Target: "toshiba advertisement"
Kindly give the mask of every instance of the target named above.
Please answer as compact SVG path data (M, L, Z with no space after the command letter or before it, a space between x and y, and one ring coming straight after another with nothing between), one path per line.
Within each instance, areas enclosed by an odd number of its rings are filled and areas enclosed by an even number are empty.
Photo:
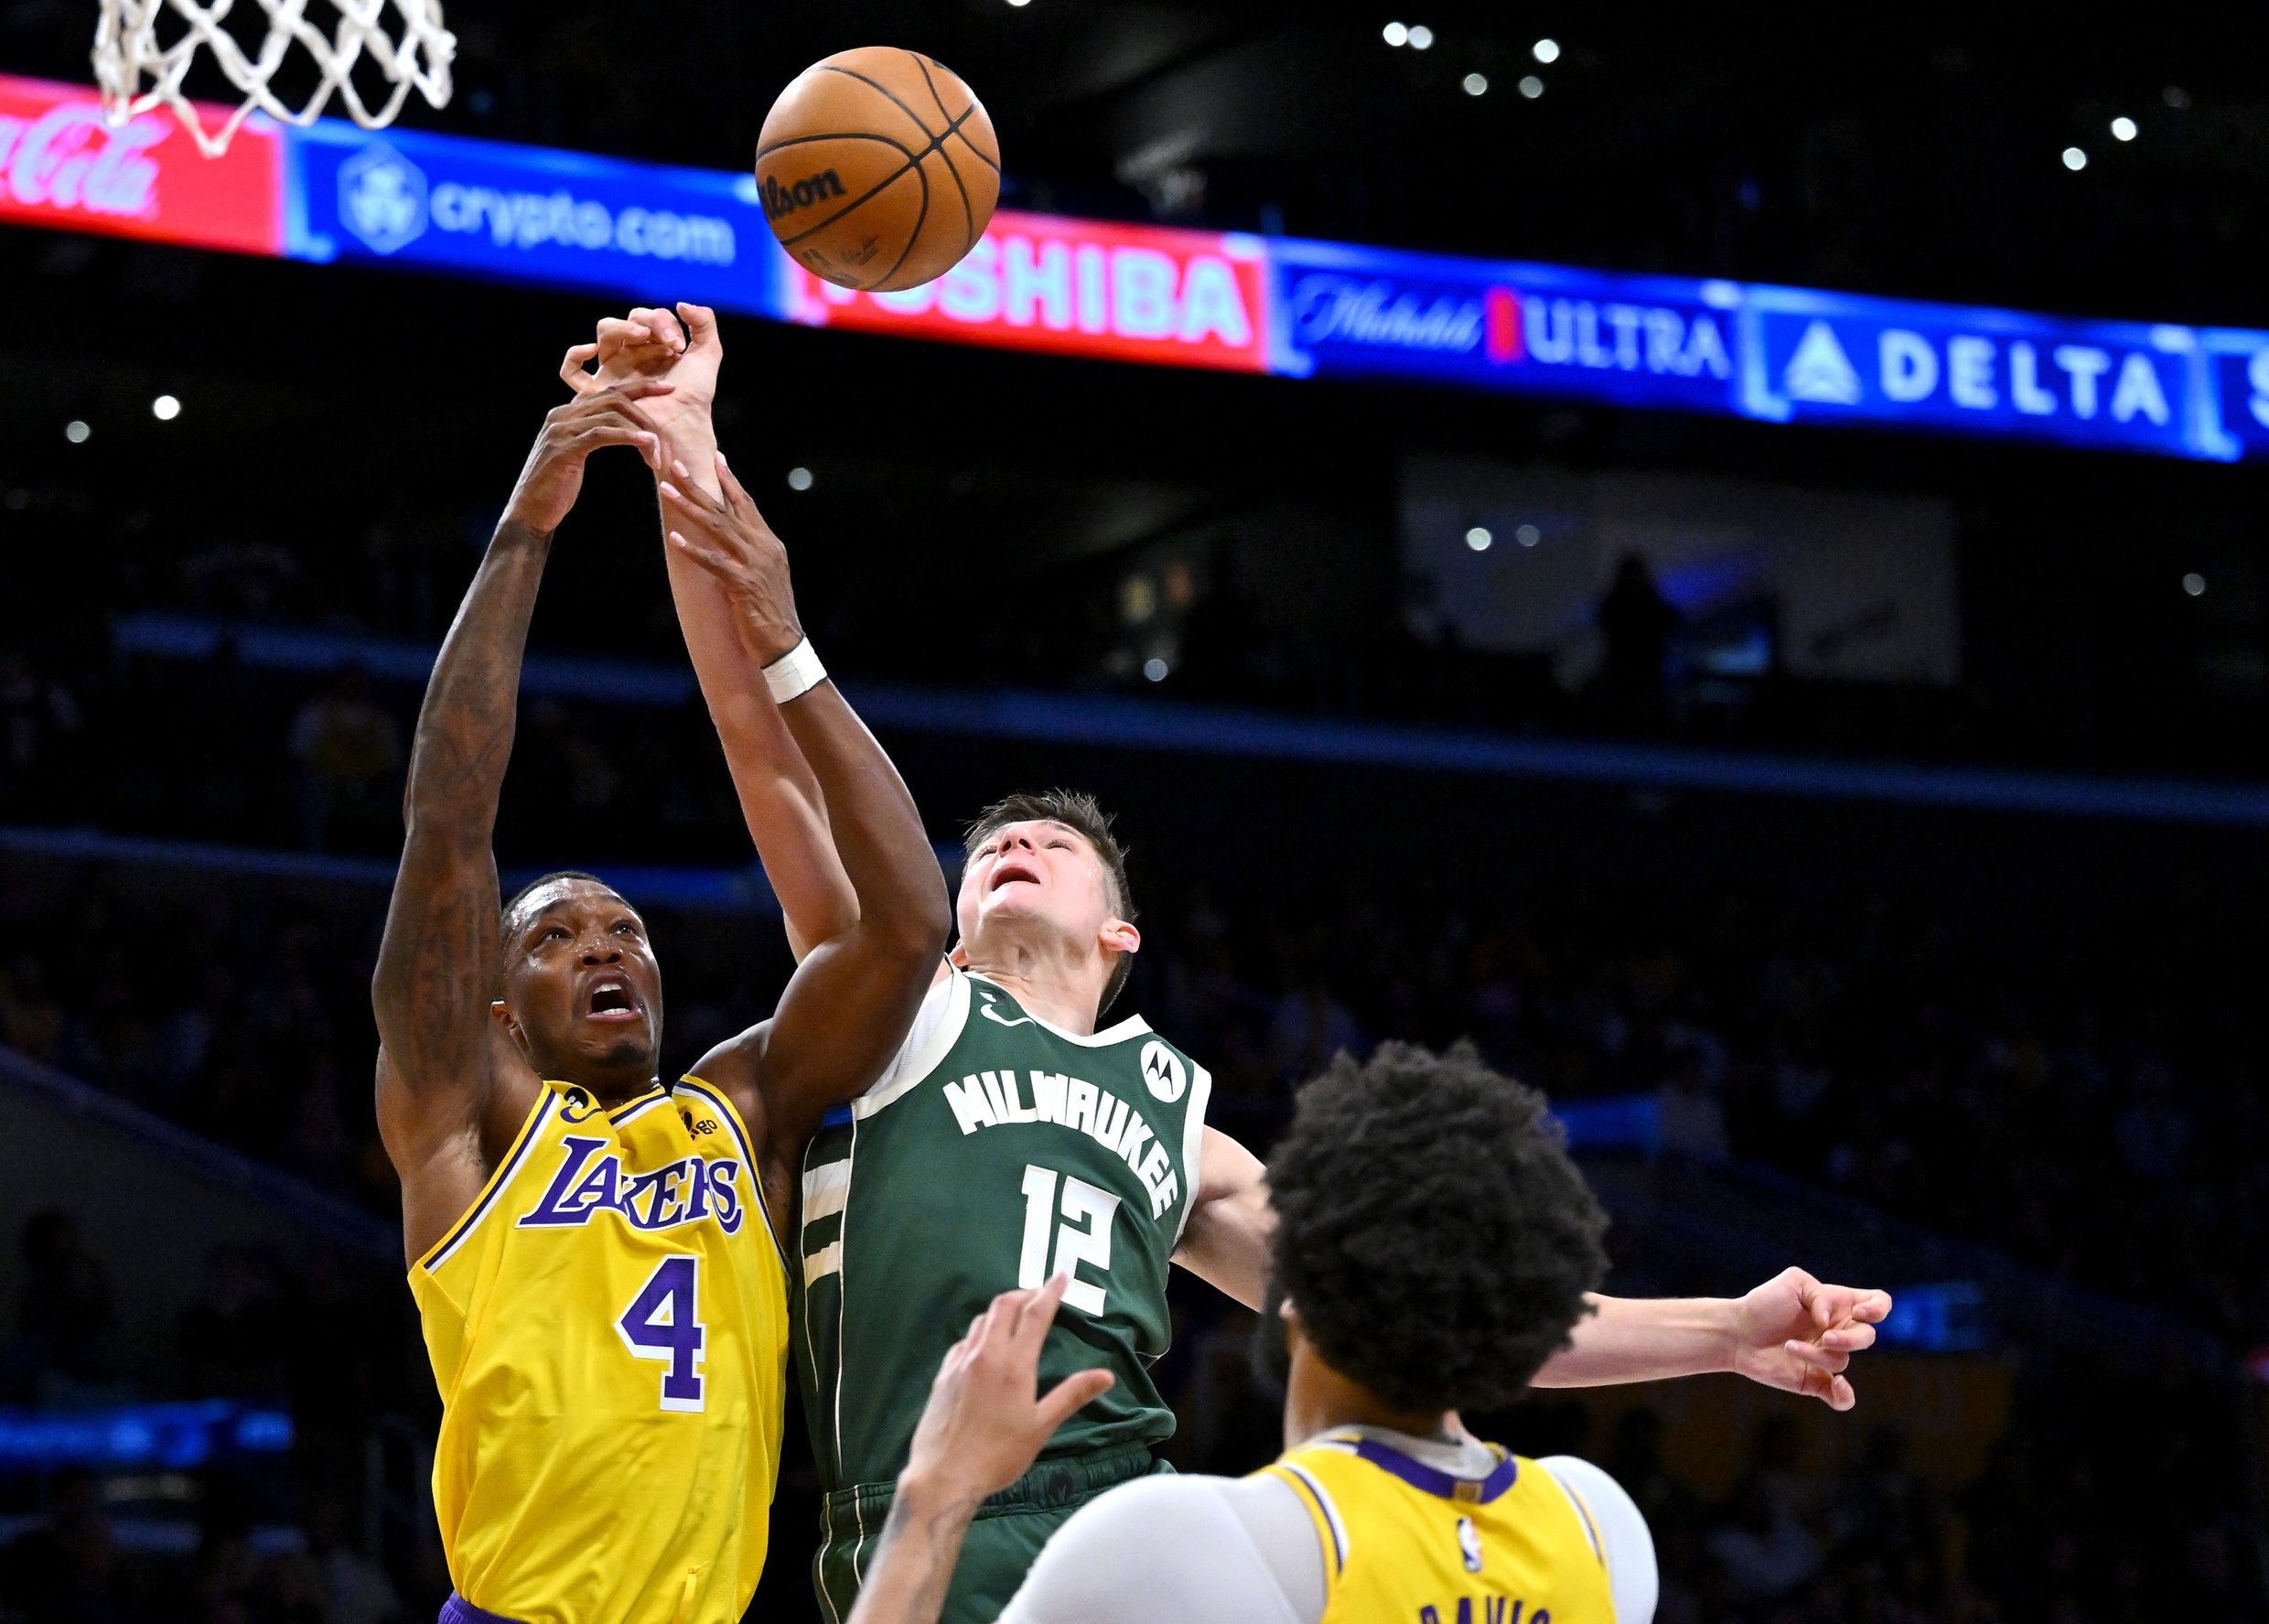
M1253 371L1267 371L1266 253L1261 238L1103 222L1000 210L979 242L961 263L933 282L900 293L862 294L823 281L790 264L789 318L806 323L1134 361Z

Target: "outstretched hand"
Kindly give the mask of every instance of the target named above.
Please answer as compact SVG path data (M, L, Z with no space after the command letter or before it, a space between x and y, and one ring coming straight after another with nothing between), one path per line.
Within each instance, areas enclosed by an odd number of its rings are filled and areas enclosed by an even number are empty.
M1844 1372L1853 1356L1876 1341L1876 1326L1889 1314L1893 1303L1887 1292L1823 1284L1801 1269L1792 1267L1743 1296L1737 1305L1732 1369L1749 1379L1781 1390L1817 1397L1836 1411L1851 1410L1856 1399Z
M733 609L737 630L759 665L768 665L795 648L804 636L796 611L786 550L719 453L714 455L715 476L723 492L715 497L695 484L686 463L673 457L659 488L668 544L716 578Z
M952 1500L972 1502L1008 1487L1030 1467L1049 1438L1067 1419L1113 1384L1112 1372L1093 1369L1071 1374L1047 1393L1036 1396L1038 1361L1070 1277L1060 1274L1038 1289L1000 1294L942 1361L911 1446L901 1485L919 1484Z
M653 412L657 424L666 432L682 419L708 416L714 403L723 348L715 312L707 307L681 302L675 308L635 307L624 318L608 317L598 323L595 341L569 348L561 365L562 379L581 396L643 379L667 381L673 393Z
M505 511L505 520L543 535L554 531L579 497L586 458L596 450L612 445L632 446L651 468L661 469L660 433L648 403L668 399L674 385L656 379L636 379L617 386L601 388L550 411L520 475Z

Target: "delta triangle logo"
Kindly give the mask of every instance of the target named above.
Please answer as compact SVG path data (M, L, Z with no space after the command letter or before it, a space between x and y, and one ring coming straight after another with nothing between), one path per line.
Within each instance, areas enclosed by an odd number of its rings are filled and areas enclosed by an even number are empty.
M1816 318L1806 328L1784 371L1784 387L1791 400L1848 406L1860 403L1863 383L1827 321Z

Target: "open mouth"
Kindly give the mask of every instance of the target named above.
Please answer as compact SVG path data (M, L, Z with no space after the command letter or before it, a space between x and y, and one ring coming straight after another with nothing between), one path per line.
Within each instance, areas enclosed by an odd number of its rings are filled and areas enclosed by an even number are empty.
M1038 884L1040 877L1036 869L1019 862L1008 861L997 866L991 877L989 889L996 890L1007 884L1017 881Z
M595 984L590 991L587 1013L596 1017L631 1018L638 1014L637 1004L626 983L617 980L607 980Z

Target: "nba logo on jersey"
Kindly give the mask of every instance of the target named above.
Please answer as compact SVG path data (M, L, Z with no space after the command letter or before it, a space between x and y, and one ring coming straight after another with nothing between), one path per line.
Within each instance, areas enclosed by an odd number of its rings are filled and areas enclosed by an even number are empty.
M1470 1574L1478 1574L1482 1570L1483 1559L1481 1542L1474 1523L1469 1517L1459 1517L1457 1522L1456 1532L1465 1571Z
M1145 1045L1139 1056L1140 1072L1150 1092L1159 1101L1170 1104L1180 1099L1187 1086L1187 1072L1183 1060L1161 1041L1153 1039Z

